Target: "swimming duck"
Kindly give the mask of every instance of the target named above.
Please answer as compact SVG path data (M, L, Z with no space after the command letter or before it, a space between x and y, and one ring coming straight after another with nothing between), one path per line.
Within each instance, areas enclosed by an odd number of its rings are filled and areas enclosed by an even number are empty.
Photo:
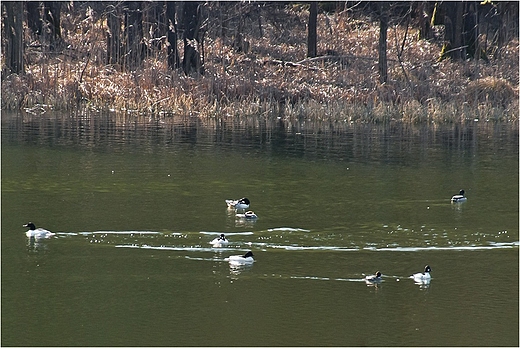
M253 252L249 251L244 255L236 255L230 256L224 260L227 261L231 264L240 265L247 264L251 264L254 262L253 255L254 257Z
M259 217L252 211L247 211L244 215L245 218L248 219L252 219L250 220L256 219Z
M460 190L459 194L455 195L451 198L451 202L454 203L464 202L468 199L464 196L465 191L464 190Z
M382 277L382 275L380 271L378 271L373 275L369 275L365 277L365 281L368 283L373 283L382 281L381 275Z
M34 224L35 223L30 222L22 226L24 227L28 227L30 229L26 232L26 236L29 238L41 239L45 238L49 238L55 235L56 234L42 228L36 228Z
M226 238L224 234L220 234L220 236L212 240L212 241L209 243L213 245L213 247L221 247L228 244L229 242Z
M410 278L413 278L415 282L422 282L429 281L431 278L431 274L430 276L431 269L429 265L426 265L424 271L425 272L422 272L416 273L410 276Z
M236 217L239 219L243 219L251 221L255 220L259 217L252 211L248 211L243 214L236 214Z
M244 210L249 208L250 204L250 202L248 198L245 197L238 200L226 200L226 205L227 203L228 208L233 208L239 210Z

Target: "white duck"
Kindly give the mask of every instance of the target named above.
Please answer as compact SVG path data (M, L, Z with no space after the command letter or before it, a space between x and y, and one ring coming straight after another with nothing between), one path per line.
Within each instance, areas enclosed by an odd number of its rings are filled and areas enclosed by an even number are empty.
M229 242L226 238L224 234L220 234L220 236L212 240L210 243L214 247L221 247L228 244Z
M236 255L230 256L224 260L227 261L233 265L241 265L250 264L254 263L253 254L250 250L244 255Z
M26 232L26 236L29 238L40 239L49 238L55 235L56 234L42 228L36 228L34 224L35 223L30 222L24 225L23 226L23 227L27 227L30 229Z
M409 277L413 279L414 279L415 282L420 283L425 283L430 281L431 279L431 274L430 276L431 269L429 265L426 265L424 271L424 272L415 273Z

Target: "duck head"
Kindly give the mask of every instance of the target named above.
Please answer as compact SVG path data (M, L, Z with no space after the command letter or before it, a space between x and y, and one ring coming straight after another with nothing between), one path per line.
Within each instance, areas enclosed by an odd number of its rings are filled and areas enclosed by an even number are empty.
M252 252L250 251L248 251L243 257L245 258L254 256Z
M34 224L35 223L30 222L24 225L23 226L23 227L27 227L31 230L35 230L36 228Z
M250 203L249 199L245 197L241 198L240 201L239 199L237 203L240 204L244 204L249 205Z
M426 265L424 271L425 273L430 272L431 272L431 269L429 265Z

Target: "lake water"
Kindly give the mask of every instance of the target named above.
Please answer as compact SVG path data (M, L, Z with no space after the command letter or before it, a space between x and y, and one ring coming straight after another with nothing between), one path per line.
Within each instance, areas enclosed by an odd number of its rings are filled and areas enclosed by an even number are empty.
M518 125L471 122L467 125L423 126L379 125L253 119L215 120L164 120L83 113L71 115L19 115L2 112L1 146L2 279L1 342L3 346L378 346L519 346L519 160ZM223 201L247 196L251 201L251 208L260 217L254 222L237 219ZM57 233L53 238L35 241L27 238L22 224L31 222ZM225 257L253 251L256 260L252 266L230 267ZM423 269L429 263L432 277L428 284L416 284L408 276ZM213 248L208 242L223 232L231 242L227 247ZM378 284L365 284L364 276L380 270L384 280ZM468 202L451 205L450 197L464 188Z

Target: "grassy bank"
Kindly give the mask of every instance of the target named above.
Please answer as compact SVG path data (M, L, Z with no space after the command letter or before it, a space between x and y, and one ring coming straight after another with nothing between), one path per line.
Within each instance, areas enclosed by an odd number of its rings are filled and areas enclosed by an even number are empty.
M79 107L128 113L134 112L166 117L171 116L218 117L257 116L354 122L382 122L393 120L415 123L430 122L442 123L475 120L518 121L519 44L517 36L501 49L500 59L462 61L438 60L442 39L418 40L418 29L392 25L388 32L389 83L379 84L377 64L378 21L353 15L347 11L330 14L320 14L318 20L318 59L306 59L306 24L309 12L303 7L288 7L279 11L276 22L267 20L263 24L262 35L247 34L248 51L244 53L233 49L231 40L218 35L217 24L210 21L205 41L205 76L189 76L167 69L165 48L156 47L140 69L130 72L120 72L104 63L106 21L87 10L80 16L62 21L67 48L52 55L30 47L26 50L26 74L2 76L2 109L21 109L36 113L46 109L71 110ZM403 47L400 64L396 53ZM85 30L76 30L81 25Z

